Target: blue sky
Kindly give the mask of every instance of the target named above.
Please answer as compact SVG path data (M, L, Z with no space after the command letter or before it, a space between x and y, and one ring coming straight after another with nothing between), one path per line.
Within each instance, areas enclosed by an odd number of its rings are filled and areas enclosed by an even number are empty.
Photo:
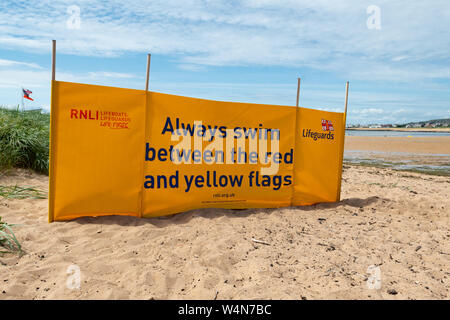
M31 90L36 102L27 102L27 106L50 108L50 85L51 39L57 39L57 80L143 89L145 85L146 53L152 53L150 90L216 100L287 105L295 105L297 77L302 77L301 105L333 111L343 111L345 82L350 81L348 123L394 123L450 117L450 4L448 0L420 1L360 1L246 0L238 1L198 0L111 1L91 0L51 1L39 0L17 1L1 0L0 5L0 104L13 105L21 102L21 86Z

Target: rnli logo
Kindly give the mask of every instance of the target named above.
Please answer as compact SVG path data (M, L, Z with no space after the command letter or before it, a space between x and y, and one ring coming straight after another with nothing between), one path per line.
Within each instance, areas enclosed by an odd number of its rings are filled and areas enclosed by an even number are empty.
M331 121L322 119L321 121L322 123L322 130L325 131L334 131L334 129L333 125Z
M322 128L322 132L316 132L311 129L303 129L302 132L302 137L307 138L309 138L315 141L320 140L334 140L334 128L332 122L333 121L322 119L321 122Z
M70 119L75 120L85 120L96 121L100 127L104 127L112 129L129 129L129 124L131 120L129 116L126 112L116 112L95 110L79 109L74 108L70 110Z

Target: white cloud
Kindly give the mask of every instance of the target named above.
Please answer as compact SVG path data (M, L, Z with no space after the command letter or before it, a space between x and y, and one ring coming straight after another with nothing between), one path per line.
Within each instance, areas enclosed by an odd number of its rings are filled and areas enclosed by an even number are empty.
M178 67L183 70L191 71L195 72L204 71L205 69L205 67L201 65L193 64L179 64Z
M26 101L28 105L32 105L35 107L42 107L46 110L49 110L51 78L51 74L50 70L33 63L18 61L0 59L0 97L2 97L0 104L14 106L21 103L21 88L31 89L33 93L34 102ZM111 72L101 71L84 74L79 72L69 72L57 69L57 79L62 81L84 83L89 83L107 85L122 87L121 80L127 80L126 84L135 87L142 87L142 79L134 74Z
M372 115L376 115L383 114L385 111L383 109L377 108L366 108L362 109L359 109L348 112L350 113L362 115L368 115L366 114Z
M202 65L261 65L306 66L337 73L354 79L404 81L412 81L425 78L434 79L450 79L450 53L448 41L442 41L450 38L450 7L446 0L437 0L422 2L378 0L377 4L381 9L381 30L369 30L366 26L367 15L366 8L373 3L369 1L280 0L276 1L248 0L239 2L192 0L184 1L166 0L104 1L100 0L58 1L21 0L16 2L4 1L0 4L0 43L3 47L43 52L49 50L51 38L58 39L58 52L86 55L114 56L129 52L151 52L157 54L177 55L181 68L192 68ZM66 23L68 18L67 7L76 4L81 8L81 29L68 29Z
M31 70L7 69L0 69L0 87L5 88L15 88L23 86L36 88L37 87L46 87L46 83L50 84L50 73L46 70L39 71Z
M203 71L209 66L285 66L303 72L304 68L325 72L323 77L334 76L351 81L349 108L349 120L356 122L376 118L392 119L423 116L423 109L431 104L438 115L448 113L448 88L450 77L450 17L450 7L447 0L437 0L422 2L378 0L376 4L372 1L278 0L244 0L240 1L202 0L138 0L125 2L117 0L42 1L38 0L1 0L0 5L0 48L50 54L50 39L57 39L57 53L93 56L117 56L133 53L151 53L169 56L181 70ZM152 81L151 89L212 99L293 105L295 101L295 84L265 85L238 83L159 83ZM0 90L13 90L20 86L29 86L38 97L48 96L50 77L49 71L32 62L0 59ZM59 80L121 86L143 88L142 76L119 72L99 71L82 75L76 70L57 70ZM343 111L344 91L328 85L309 87L306 81L301 94L301 105L316 106L333 111ZM381 8L381 30L369 30L366 25L367 15L366 8L374 3ZM67 7L77 4L81 10L81 29L67 29ZM394 84L404 85L405 91L384 90ZM356 88L351 85L361 79L366 88Z
M103 72L89 72L88 75L90 78L95 79L113 78L120 79L125 79L136 78L136 76L132 74L125 73L111 72L107 72L101 71Z
M0 59L0 67L10 67L15 66L13 67L18 67L22 66L37 69L42 69L42 67L34 63L30 63L18 61L2 59Z
M395 62L404 60L408 58L407 56L400 56L392 58L392 62L393 61Z

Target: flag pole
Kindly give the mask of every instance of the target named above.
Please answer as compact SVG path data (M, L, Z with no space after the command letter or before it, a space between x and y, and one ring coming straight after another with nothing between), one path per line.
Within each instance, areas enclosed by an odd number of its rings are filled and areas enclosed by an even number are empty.
M296 107L299 107L299 101L300 89L301 79L299 76L298 80L297 89Z
M150 68L151 58L151 54L148 54L147 57L147 62L146 79L146 85L145 90L148 91L149 87L149 82Z

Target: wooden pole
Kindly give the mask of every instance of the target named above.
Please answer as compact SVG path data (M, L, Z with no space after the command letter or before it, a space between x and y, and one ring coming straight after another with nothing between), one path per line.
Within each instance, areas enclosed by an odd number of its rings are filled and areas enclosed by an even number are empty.
M347 80L346 87L345 101L344 120L342 134L342 142L340 154L340 178L338 184L338 188L337 197L336 201L340 201L341 193L342 174L343 162L344 148L345 142L346 122L347 115L348 97L349 87L349 83Z
M52 70L51 93L50 121L50 141L49 164L49 202L48 206L49 210L48 221L53 223L54 219L54 169L55 163L54 158L54 154L55 142L54 144L55 136L55 123L56 115L55 115L57 111L55 107L55 90L54 86L55 78L56 54L56 40L52 40Z
M346 86L345 104L345 108L344 115L345 113L344 120L344 133L345 131L346 124L347 112L348 101L349 85L349 81L347 81Z
M56 40L52 40L52 81L55 81L55 75L56 57Z
M298 78L297 92L296 107L299 107L299 100L300 90L301 78Z
M146 79L146 89L144 90L148 91L149 87L149 82L150 68L151 58L151 54L148 54L147 58L147 62Z

